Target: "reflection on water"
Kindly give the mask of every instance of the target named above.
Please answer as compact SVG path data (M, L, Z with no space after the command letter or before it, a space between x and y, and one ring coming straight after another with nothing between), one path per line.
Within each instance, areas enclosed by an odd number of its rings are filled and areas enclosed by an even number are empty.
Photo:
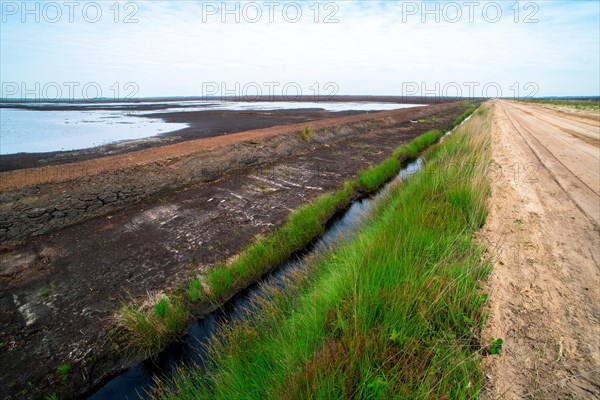
M1 108L0 113L0 154L11 154L23 152L31 153L73 150L88 148L123 140L140 139L185 128L188 124L178 123L169 123L157 118L148 118L130 115L124 112L104 111L34 111L17 109Z
M266 111L272 110L311 109L321 109L331 112L354 111L383 111L420 106L422 105L390 103L364 102L282 102L212 102L208 103L204 102L184 102L178 103L181 107L167 107L159 112L203 111L216 110L231 110L235 111L258 110ZM154 113L157 111L145 111L140 113L147 114Z

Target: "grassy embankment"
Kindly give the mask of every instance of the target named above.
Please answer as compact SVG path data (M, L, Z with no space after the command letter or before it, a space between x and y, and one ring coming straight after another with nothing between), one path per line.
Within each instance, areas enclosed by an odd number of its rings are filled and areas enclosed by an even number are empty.
M402 164L414 158L424 149L439 139L443 133L436 130L424 133L411 142L396 149L391 157L382 163L366 170L360 171L356 179L345 182L342 188L333 193L323 195L312 203L292 212L287 223L273 232L268 236L257 240L243 251L233 262L216 266L200 279L195 279L190 282L187 288L171 295L164 295L150 299L141 305L127 304L120 308L118 319L119 323L125 330L128 342L137 349L148 351L156 351L174 340L184 332L188 317L187 308L197 302L219 303L282 263L294 253L304 248L313 240L323 234L327 222L338 212L346 208L357 195L373 192L398 173ZM464 112L455 119L452 126L456 126L469 116L476 108L478 104L466 103Z
M486 202L489 190L486 174L490 158L490 135L491 111L487 106L442 143L426 153L427 167L407 183L392 190L354 240L314 266L308 277L298 278L295 287L283 294L274 288L272 299L261 304L261 311L250 320L224 330L221 339L212 343L211 355L215 363L208 371L194 370L182 371L173 383L160 385L154 396L160 399L244 398L249 399L283 398L444 399L464 399L476 397L481 387L480 361L485 349L480 346L479 334L485 318L479 309L486 297L479 293L479 281L487 272L480 250L473 240L473 235L483 224L487 215Z

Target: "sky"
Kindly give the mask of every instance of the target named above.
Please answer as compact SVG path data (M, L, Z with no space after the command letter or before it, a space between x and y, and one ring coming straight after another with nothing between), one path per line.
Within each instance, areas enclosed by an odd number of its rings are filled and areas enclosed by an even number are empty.
M404 1L308 1L200 2L186 1L0 1L0 98L88 98L101 97L118 100L134 97L174 96L243 96L259 94L293 97L300 94L326 98L331 95L462 96L467 97L600 96L600 1L595 1Z

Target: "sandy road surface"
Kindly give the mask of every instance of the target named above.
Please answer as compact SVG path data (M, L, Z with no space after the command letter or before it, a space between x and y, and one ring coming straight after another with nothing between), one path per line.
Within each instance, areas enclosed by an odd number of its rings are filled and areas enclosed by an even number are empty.
M492 150L496 169L491 172L492 192L488 221L483 230L483 239L494 259L493 271L488 280L486 289L490 295L487 312L489 316L483 336L486 341L492 337L504 339L504 350L500 356L488 357L485 367L486 383L481 397L485 399L582 399L600 398L600 176L600 122L539 106L498 100L495 106Z

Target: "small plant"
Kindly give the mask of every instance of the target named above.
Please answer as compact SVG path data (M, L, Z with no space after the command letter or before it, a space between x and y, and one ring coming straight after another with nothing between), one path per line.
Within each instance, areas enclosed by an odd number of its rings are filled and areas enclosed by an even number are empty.
M117 317L117 321L120 326L124 328L132 346L144 350L159 350L169 343L175 340L184 332L187 325L187 319L188 315L183 302L181 298L176 296L168 296L159 294L150 297L148 300L139 306L131 304L123 305L119 311Z
M491 338L490 343L489 355L497 355L502 349L503 343L503 339L499 338Z
M189 298L192 302L195 302L199 300L203 297L202 287L200 281L196 279L195 279L191 281L190 282L186 291L187 294Z
M313 135L313 131L311 127L310 126L306 126L300 131L300 135L304 141L310 141Z
M377 376L372 382L367 385L367 393L366 399L374 399L381 400L389 398L389 392L391 385L387 382L385 378L381 376Z
M59 398L56 393L54 393L47 395L45 398L45 400L59 400Z
M55 289L56 287L56 285L53 281L49 286L48 288L43 288L39 289L37 293L39 297L44 298L48 297L51 291Z
M405 339L403 334L397 332L394 328L390 336L390 340L397 343L397 344L401 345L403 344Z
M164 318L169 310L170 303L169 298L166 296L162 298L155 304L154 309L155 314L159 317Z
M65 382L68 380L68 375L70 371L71 371L73 367L70 363L65 363L58 366L57 370L59 373L62 381Z

